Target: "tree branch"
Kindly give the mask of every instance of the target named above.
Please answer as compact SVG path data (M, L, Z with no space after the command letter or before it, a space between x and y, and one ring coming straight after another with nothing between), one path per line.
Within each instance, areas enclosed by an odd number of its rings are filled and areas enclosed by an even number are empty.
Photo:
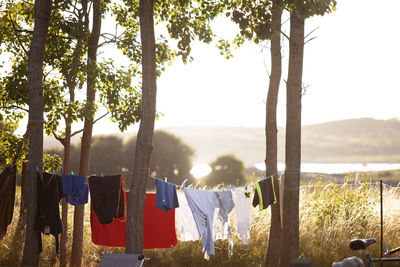
M27 104L28 102L28 101L26 97L21 93L20 94L19 90L15 90L17 94L21 96L25 101Z
M26 112L29 112L29 110L25 108L21 107L17 105L10 105L8 106L0 106L0 109L5 109L9 108L18 109L22 110Z
M309 36L314 32L320 28L318 27L314 29L310 32L304 37L304 40L306 40L308 36ZM314 39L318 38L317 37L313 37L309 39L310 40L305 41L304 45L313 40Z
M63 145L65 145L65 138L62 138L59 136L54 132L53 131L53 136Z
M283 36L287 38L287 40L291 41L290 40L290 39L288 35L287 35L282 31L279 32L283 35Z
M304 42L304 45L313 40L317 38L318 37L315 37L311 38L308 40Z
M43 74L44 78L44 80L46 80L48 75L50 75L52 71L53 71L57 68L55 67L54 67L46 73Z
M72 37L58 35L56 34L48 33L49 37L50 36L56 37L68 40L74 40L74 38ZM20 30L16 30L16 32L21 32L31 34L33 34L33 30L21 29Z
M9 21L10 21L14 31L17 34L15 34L19 44L22 49L25 53L26 56L28 56L28 53L21 40L20 39L19 35L17 33L19 32L16 28L13 20L9 17L8 16Z
M110 33L105 33L101 34L101 38L102 36L105 40L105 41L99 44L98 47L101 47L107 44L115 42L126 32L126 30L119 35L117 35L117 31L114 35ZM107 37L105 36L109 35L112 37Z
M314 32L320 28L318 27L314 29L305 36L304 39L305 39L309 36Z
M104 114L95 120L93 121L93 125L94 124L99 121L99 120L103 118L109 114L109 112L108 112ZM71 134L71 138L72 137L77 134L83 131L84 130L83 128L79 130L74 132L74 133Z

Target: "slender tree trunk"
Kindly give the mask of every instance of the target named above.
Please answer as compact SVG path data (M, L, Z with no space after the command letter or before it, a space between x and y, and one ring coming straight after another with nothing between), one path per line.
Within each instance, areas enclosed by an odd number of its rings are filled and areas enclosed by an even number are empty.
M27 207L28 210L26 234L22 265L27 266L38 265L39 261L38 240L38 234L35 228L35 220L37 205L37 194L36 171L36 167L42 168L43 152L43 109L44 105L43 98L43 62L51 12L51 0L37 0L34 7L35 15L35 25L28 58L28 76L29 106L29 118L28 122L29 132L29 156L27 193L29 201Z
M88 42L87 82L87 98L84 127L81 146L80 167L79 174L85 176L89 175L90 150L92 135L94 112L95 114L95 84L97 72L96 71L97 50L101 29L101 18L102 12L101 8L102 2L101 0L95 0L93 3L93 13L92 30ZM74 212L74 221L73 238L71 258L71 266L81 266L82 253L83 249L83 233L84 211L84 205L76 205Z
M282 11L276 0L273 1L272 14L272 22L275 32L271 40L271 70L266 109L266 124L265 128L266 134L266 158L265 162L266 166L266 176L274 175L274 187L276 191L276 195L279 196L279 185L277 173L277 129L276 114L279 89L282 69L280 37L281 25L281 19ZM283 238L280 219L280 204L278 200L277 204L271 206L271 223L268 247L266 257L265 266L272 266L276 267L280 266L280 259L282 239Z
M140 29L142 49L142 100L143 104L141 120L137 140L134 163L133 180L130 187L131 194L128 199L127 216L127 226L126 253L134 253L143 254L143 213L146 190L146 181L149 171L150 161L152 150L152 140L154 129L156 106L156 95L157 91L156 80L156 66L155 43L154 25L153 16L153 0L140 0Z
M66 200L65 196L62 200L62 220L64 232L61 234L60 245L60 255L59 259L60 263L60 267L64 267L66 266L67 258L67 245L68 237L67 233L68 225L68 205L66 201ZM71 129L71 125L67 124L65 132L64 147L63 173L66 174L70 172L70 149Z
M302 85L303 54L304 46L304 17L295 10L290 16L290 27L289 66L287 84L287 110L286 133L286 145L285 162L286 166L284 183L284 190L283 203L284 207L283 222L283 228L284 236L282 249L281 266L291 266L290 262L294 259L298 258L299 240L299 195L300 175L301 153L301 107Z
M76 75L78 70L80 57L84 40L83 39L79 39L76 46L72 62L72 66L70 71L65 70L64 76L66 77L69 90L70 104L74 103L75 99ZM67 233L68 225L68 205L65 196L62 200L62 215L63 229L65 229L61 235L60 246L60 267L64 267L67 266L67 247L68 237ZM64 151L63 173L70 173L70 165L71 143L71 137L72 111L68 110L67 116L65 120L66 126L65 133L65 137L63 141ZM86 12L87 5L86 1L82 1L82 8L83 12L80 14L79 21L82 21Z

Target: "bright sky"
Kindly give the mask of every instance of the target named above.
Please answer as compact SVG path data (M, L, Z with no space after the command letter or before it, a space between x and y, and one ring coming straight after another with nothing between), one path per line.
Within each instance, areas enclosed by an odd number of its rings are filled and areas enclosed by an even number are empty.
M337 11L322 17L314 17L306 21L306 34L319 27L310 37L317 37L305 45L303 80L304 84L309 86L302 103L302 125L350 118L371 117L381 119L400 118L399 104L400 94L398 61L400 62L400 43L398 10L400 10L400 0L338 0ZM265 127L265 107L268 85L268 71L270 64L269 50L253 44L248 44L235 52L233 59L225 60L213 45L197 44L192 47L194 62L185 65L178 60L164 72L158 83L157 110L165 114L156 123L156 127L177 126L226 126ZM284 40L283 44L284 62L278 107L278 126L285 126L285 93L286 87L284 82L287 78L288 42ZM94 134L118 132L118 128L106 119L94 126ZM215 23L218 27L217 35L228 37L234 26L228 21L221 20ZM284 24L284 30L289 36L289 21ZM127 130L132 131L138 127L132 127ZM283 22L289 17L285 14Z
M305 51L303 80L305 85L309 85L307 92L303 99L302 119L303 125L350 118L371 117L379 119L388 119L400 116L399 102L400 94L398 62L400 62L400 43L398 10L400 10L400 1L395 0L374 1L370 0L338 0L337 12L321 17L314 17L306 21L306 34L319 27L310 37L318 37L305 45ZM256 45L249 44L235 52L233 59L225 60L213 45L196 44L193 48L194 62L185 65L178 60L166 70L158 81L157 110L166 115L156 122L156 127L175 126L230 126L265 127L265 106L268 84L268 71L270 64L269 50ZM285 126L285 84L282 80L278 106L278 125ZM217 35L228 36L233 26L221 20L218 25ZM283 41L284 63L282 79L287 80L288 42ZM95 127L96 133L103 132L117 131L116 127L105 127L100 124ZM283 26L289 35L289 21ZM283 21L287 19L287 13Z

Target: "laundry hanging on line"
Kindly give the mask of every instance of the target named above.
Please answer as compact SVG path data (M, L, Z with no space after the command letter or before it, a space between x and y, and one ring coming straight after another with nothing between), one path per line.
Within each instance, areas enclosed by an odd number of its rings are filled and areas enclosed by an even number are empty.
M239 238L242 242L242 244L248 244L250 237L250 227L253 223L253 214L252 200L253 192L250 186L240 187L233 189L233 199L235 206L233 216L233 225L235 228Z
M180 206L175 211L176 225L176 229L178 241L179 240L184 242L189 241L196 241L200 239L196 224L184 192L181 191L176 193L179 201Z
M213 224L215 208L215 199L214 192L210 191L191 189L184 187L183 190L187 199L188 203L193 215L197 228L199 235L202 239L202 253L204 252L205 258L208 259L209 255L214 255L215 251L213 239Z
M273 176L270 177L262 180L255 183L255 190L254 194L253 203L252 203L255 208L258 204L259 206L260 211L267 208L269 206L273 204L277 203L277 200L275 192L273 180Z
M58 180L55 174L38 171L36 172L37 180L37 209L35 223L35 228L38 234L38 244L39 254L42 250L42 240L41 233L48 235L49 233L55 237L56 254L59 255L59 236L63 231L63 227L60 216L59 208L59 204L60 196L58 192L59 188Z
M233 201L232 194L231 190L223 190L221 191L214 191L214 195L216 200L216 210L217 214L216 219L213 226L214 234L214 240L219 239L229 239L228 255L232 257L233 251L233 238L231 228L229 222L229 213L234 209L235 205Z
M11 223L13 215L16 187L16 165L8 166L0 173L0 215L1 213L0 222L0 241L3 239L6 233L8 225Z
M66 201L70 204L75 206L78 205L83 205L88 203L88 184L85 183L85 177L76 175L62 174L62 183L63 193L66 197Z
M240 188L235 188L231 190L211 191L192 189L183 187L183 192L180 198L175 185L156 178L155 185L160 184L159 194L152 194L154 199L153 204L148 204L157 211L165 214L173 213L171 226L175 226L175 217L177 228L173 227L169 233L173 233L174 238L169 238L169 243L159 245L152 243L144 245L145 249L158 248L168 248L176 246L177 238L182 241L198 240L201 235L203 244L202 252L205 252L205 257L215 254L214 239L230 239L229 246L229 255L231 255L233 243L229 222L229 213L234 211L234 226L237 230L239 237L243 243L248 243L249 237L249 229L252 222L251 209L248 205L251 195L251 190ZM124 247L126 240L126 200L124 192L124 179L119 175L113 176L89 176L89 190L91 194L91 217L92 239L95 244L99 245ZM263 209L276 202L272 177L257 182L252 205L260 204ZM159 222L168 221L160 217L147 220L143 219L143 228L151 228L152 221L157 223L145 238L145 242L152 239L150 233L155 233L154 229L159 228ZM60 176L55 175L57 183L57 195L63 196L59 188L63 189ZM192 190L205 192L203 193L209 197L196 199L199 195L188 193ZM181 222L182 218L191 218L192 230ZM273 201L270 203L271 190L266 182L269 180L272 188ZM240 207L237 203L247 203L248 208ZM183 199L186 200L186 213L179 213L180 209L185 210L185 205ZM246 201L238 200L241 193ZM147 193L145 206L149 203ZM243 216L240 211L248 210ZM162 235L156 234L154 240ZM188 209L192 216L188 216ZM59 250L56 243L56 250ZM227 194L231 196L226 198ZM93 199L94 195L97 200Z
M66 199L67 203L68 203L74 206L87 204L88 202L89 189L88 184L85 183L83 187L84 187L84 193L81 197L81 195L73 196L75 195L66 195Z
M175 228L175 209L166 212L156 207L156 194L147 192L145 200L143 218L143 249L158 249L171 248L177 246L177 240ZM97 245L115 247L126 247L126 222L123 217L122 220L115 220L111 223L102 225L97 218L92 208L90 217L92 234L92 242ZM126 192L127 198L129 197L129 192Z
M174 184L168 183L160 179L156 179L155 183L156 185L156 207L163 210L167 212L172 209L179 207L179 202L177 196L176 189L176 185Z
M101 224L108 224L113 222L114 218L121 218L125 216L125 205L126 201L124 193L124 183L125 175L115 175L111 176L90 176L88 180L89 180L90 193L91 203L91 207L96 214L98 219Z

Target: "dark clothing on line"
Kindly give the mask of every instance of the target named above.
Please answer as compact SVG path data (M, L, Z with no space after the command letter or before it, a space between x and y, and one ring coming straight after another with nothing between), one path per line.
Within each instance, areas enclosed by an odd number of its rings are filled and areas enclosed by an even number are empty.
M256 187L254 196L252 204L255 208L258 204L260 206L260 210L266 209L269 205L276 203L276 198L273 183L273 178L271 177L260 181L256 183Z
M59 200L60 201L65 195L63 193L62 179L61 175L55 175L57 183L58 194Z
M83 176L72 175L66 174L62 174L62 181L63 193L64 195L79 196L83 197L85 194L85 185L84 181L85 177Z
M93 176L89 177L90 196L91 200L91 206L101 224L108 224L113 222L114 218L122 218L124 215L124 192L122 184L122 177L119 175L115 175L113 176L106 176L102 177L98 176Z
M156 207L163 210L167 212L172 209L179 207L179 204L176 191L176 185L174 184L168 183L159 179L158 178L155 182L157 188L156 189Z
M38 244L39 252L43 251L42 250L42 243L41 232L44 234L50 234L55 237L56 253L59 254L59 239L58 235L63 232L63 228L62 223L60 218L59 205L58 180L55 174L43 172L37 172L37 200L38 198L37 208L35 228L38 232Z
M84 188L85 192L83 196L66 195L66 201L70 204L74 206L79 205L83 205L88 203L88 184L84 184Z
M0 215L1 213L0 220L0 240L3 239L6 233L8 225L11 223L13 215L14 207L15 196L16 186L16 168L13 164L13 166L7 166L0 174Z

